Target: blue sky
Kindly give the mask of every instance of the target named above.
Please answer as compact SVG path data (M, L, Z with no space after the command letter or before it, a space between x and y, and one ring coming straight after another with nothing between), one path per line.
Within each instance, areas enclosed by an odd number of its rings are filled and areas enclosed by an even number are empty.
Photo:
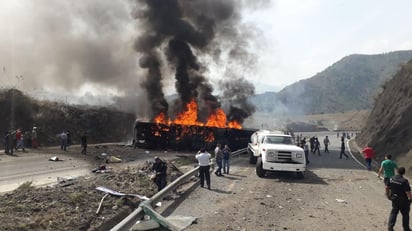
M6 69L0 76L0 87L14 86L28 90L42 89L59 93L64 92L70 95L99 95L112 96L138 91L137 76L141 76L136 60L137 55L131 48L138 29L135 22L130 16L130 9L126 1L96 0L79 1L51 0L28 1L24 0L0 0L0 65ZM409 28L412 21L412 0L391 1L387 0L262 0L264 3L252 9L248 8L244 10L242 15L244 23L255 29L255 39L250 51L259 57L254 73L245 74L245 78L255 85L257 94L267 91L276 91L299 80L309 78L346 56L352 54L378 54L398 50L412 50L412 32ZM210 79L219 79L223 72L211 70ZM173 88L173 78L164 83ZM93 59L96 57L109 57L110 59ZM121 79L111 77L121 75ZM20 80L14 76L23 76Z

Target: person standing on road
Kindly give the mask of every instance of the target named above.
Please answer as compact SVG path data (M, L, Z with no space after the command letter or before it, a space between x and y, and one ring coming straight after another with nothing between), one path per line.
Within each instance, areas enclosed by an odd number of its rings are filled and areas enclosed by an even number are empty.
M313 154L314 152L314 147L315 137L313 136L309 139L310 146L310 150Z
M340 157L338 158L342 159L342 155L344 155L346 158L347 159L349 158L347 154L345 152L345 146L344 139L342 136L341 142L341 146Z
M214 151L215 153L215 157L216 163L218 167L216 171L215 172L216 175L219 176L223 176L223 174L221 172L222 168L223 154L221 149L221 145L222 144L218 143Z
M304 148L304 146L307 142L306 143L306 138L302 138L304 139L301 139L300 147L303 148Z
M68 139L67 135L65 131L64 131L59 135L58 135L60 139L61 145L61 150L67 151L65 150L67 150L67 139Z
M66 130L67 139L67 143L66 146L68 147L72 144L71 139L71 134L69 130Z
M15 134L17 144L16 145L16 152L20 147L24 153L25 150L24 143L24 137L23 133L20 128L18 128Z
M362 152L364 155L365 160L367 165L367 168L370 172L371 168L371 163L374 156L374 151L369 145L365 145L367 146L362 150Z
M154 171L155 175L154 181L156 184L158 188L158 191L160 191L165 187L167 183L167 178L166 180L167 174L167 164L158 157L156 156L154 159L155 162L153 163L152 170Z
M206 179L206 183L209 190L211 189L210 174L209 169L210 171L210 162L211 154L206 151L205 148L202 148L195 157L198 161L199 168L200 182L200 186L203 187L204 187L204 182Z
M309 158L309 146L306 141L303 145L303 147L305 155L306 160L306 164L309 164L310 163Z
M392 208L389 216L388 225L388 230L393 231L396 221L397 216L400 210L402 216L402 225L404 231L410 231L409 222L409 217L411 198L411 189L408 180L403 177L405 173L405 167L401 167L397 169L397 175L390 178L386 192L388 199L392 201Z
M328 146L330 145L330 141L328 137L329 136L326 136L323 141L325 147L324 151L325 153L329 153Z
M8 154L13 155L13 139L12 134L8 129L5 133L4 142L5 153Z
M223 149L222 151L223 155L223 168L224 174L229 174L230 163L230 159L231 151L228 145L226 144Z
M318 152L319 157L320 155L320 143L317 137L314 139L314 146L313 153L315 156L316 152Z
M32 144L32 148L35 149L38 147L38 140L37 131L37 127L33 127L31 134Z
M395 175L395 171L398 167L396 163L397 162L391 161L392 157L389 153L385 156L385 160L381 162L381 166L378 172L378 177L379 179L383 172L383 174L385 187L387 188L388 187L389 179Z
M87 135L85 132L81 137L81 145L82 149L81 154L82 154L86 155L87 151Z

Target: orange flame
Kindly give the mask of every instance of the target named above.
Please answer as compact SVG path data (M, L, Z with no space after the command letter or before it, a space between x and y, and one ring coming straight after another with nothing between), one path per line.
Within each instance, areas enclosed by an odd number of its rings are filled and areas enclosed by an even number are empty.
M231 121L228 123L228 127L231 128L240 129L243 127L236 121Z
M171 122L168 120L166 120L166 117L164 112L160 112L154 119L153 121L156 123L168 124Z
M204 140L207 142L213 142L215 140L214 135L214 134L211 130L209 133L205 135Z
M198 106L194 98L186 106L186 110L176 116L176 117L173 121L165 117L167 116L162 111L159 115L154 118L154 123L168 124L175 123L173 124L188 125L207 126L211 127L226 128L231 128L240 129L243 127L236 121L231 121L227 122L227 118L225 112L220 108L217 109L211 114L209 116L206 123L204 123L197 121L197 112Z
M203 124L197 121L197 104L195 100L193 98L186 106L186 111L182 112L182 113L177 115L177 116L173 122L176 124L187 125L198 125L202 126Z
M206 126L215 127L219 127L221 128L226 127L226 115L223 110L224 109L218 108L214 113L209 116L207 122L206 121Z

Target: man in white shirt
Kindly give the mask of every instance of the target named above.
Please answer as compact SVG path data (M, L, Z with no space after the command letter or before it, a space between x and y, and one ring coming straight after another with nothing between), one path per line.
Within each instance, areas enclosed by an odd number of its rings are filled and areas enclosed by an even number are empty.
M208 187L209 191L211 189L210 178L210 171L209 173L210 166L209 161L210 163L211 154L206 151L205 148L202 148L196 156L195 156L198 161L199 168L200 182L201 187L204 187L204 181L206 178L206 183Z

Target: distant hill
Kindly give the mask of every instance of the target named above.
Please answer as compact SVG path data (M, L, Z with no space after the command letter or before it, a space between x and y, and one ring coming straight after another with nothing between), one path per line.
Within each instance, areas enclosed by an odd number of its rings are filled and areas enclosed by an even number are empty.
M412 177L412 88L412 59L399 70L395 76L384 84L382 93L377 98L366 124L361 133L356 139L357 143L361 147L368 144L376 150L378 163L383 160L385 154L391 154L400 166L406 167L407 174Z
M58 144L58 140L55 136L65 130L69 130L72 136L73 144L79 144L81 135L87 131L89 143L100 142L114 142L127 141L128 138L132 137L133 125L135 121L135 115L131 113L126 113L104 107L76 106L63 104L47 101L39 101L29 97L16 89L0 90L0 116L1 120L0 127L0 131L2 135L9 129L15 129L20 128L25 132L30 132L33 126L37 127L38 136L40 145L54 145ZM1 139L0 143L4 142Z
M356 54L345 57L323 71L308 79L302 80L286 87L279 92L269 92L257 95L250 99L252 103L256 105L258 111L285 113L312 114L335 113L352 110L370 109L373 106L374 96L378 95L385 80L390 79L399 69L401 65L412 59L412 50L406 51L399 51L375 55L362 55Z

